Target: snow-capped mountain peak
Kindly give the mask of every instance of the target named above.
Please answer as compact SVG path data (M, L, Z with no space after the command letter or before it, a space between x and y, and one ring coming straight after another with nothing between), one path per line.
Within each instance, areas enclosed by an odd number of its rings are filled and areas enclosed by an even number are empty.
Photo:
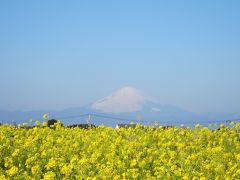
M112 94L92 104L91 108L95 110L99 110L108 113L116 113L133 112L140 111L143 107L146 102L150 100L151 99L145 96L144 96L142 92L132 87L126 86L116 91Z

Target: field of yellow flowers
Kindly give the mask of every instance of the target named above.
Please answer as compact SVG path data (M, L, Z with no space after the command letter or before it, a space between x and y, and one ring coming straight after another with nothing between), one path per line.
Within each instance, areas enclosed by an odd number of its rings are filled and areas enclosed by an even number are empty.
M139 125L135 128L123 128L117 129L102 126L86 130L78 128L70 128L62 127L58 125L54 128L39 126L29 129L4 125L0 126L0 179L240 179L240 124L234 124L232 127L226 128L222 125L220 129L216 131L197 125L193 128L180 128L174 127L166 129L162 128L146 127L144 128Z

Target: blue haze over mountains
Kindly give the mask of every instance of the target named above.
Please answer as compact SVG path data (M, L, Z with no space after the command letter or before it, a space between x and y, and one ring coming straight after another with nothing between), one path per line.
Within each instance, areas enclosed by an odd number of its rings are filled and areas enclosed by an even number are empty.
M131 122L145 124L152 124L157 120L160 124L164 124L168 125L173 124L178 126L181 124L189 125L191 126L195 124L200 123L205 125L223 122L226 120L236 119L240 117L238 113L198 113L190 112L186 110L173 105L163 105L145 96L138 90L134 88L130 87L123 87L111 95L100 100L96 102L90 104L83 107L78 107L70 108L59 111L53 110L45 111L0 111L0 122L5 123L15 124L19 124L25 122L29 122L30 119L43 121L42 118L43 114L49 113L49 118L57 119L62 121L66 125L75 124L86 123L88 118L89 118L88 114L92 115L91 116L91 123L98 125L103 124L106 126L110 126L114 127L117 124L127 124ZM130 107L127 109L124 107Z

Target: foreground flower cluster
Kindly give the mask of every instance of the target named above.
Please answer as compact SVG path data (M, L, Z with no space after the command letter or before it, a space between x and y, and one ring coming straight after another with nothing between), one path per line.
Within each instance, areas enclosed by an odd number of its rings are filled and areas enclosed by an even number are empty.
M194 128L176 128L176 127L165 129L160 127L158 128L137 126L137 128L125 128L115 129L102 126L86 130L78 128L69 128L57 126L56 128L43 127L25 128L6 126L7 125L0 126L0 179L7 179L11 178L24 179L123 179L224 179L240 179L240 124L236 124L230 128L224 128L214 131L204 128L199 125Z

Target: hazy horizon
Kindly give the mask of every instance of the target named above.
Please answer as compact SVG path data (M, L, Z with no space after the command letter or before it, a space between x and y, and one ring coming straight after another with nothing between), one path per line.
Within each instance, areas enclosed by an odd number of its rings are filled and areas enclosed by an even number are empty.
M176 1L167 2L151 1L123 1L119 2L105 1L73 1L69 2L59 1L43 1L39 2L27 1L4 1L0 2L0 110L60 110L73 107L81 107L110 95L117 90L126 86L134 87L161 104L170 104L194 112L233 112L240 113L240 73L239 69L240 65L240 1L205 1L187 1L183 3Z

